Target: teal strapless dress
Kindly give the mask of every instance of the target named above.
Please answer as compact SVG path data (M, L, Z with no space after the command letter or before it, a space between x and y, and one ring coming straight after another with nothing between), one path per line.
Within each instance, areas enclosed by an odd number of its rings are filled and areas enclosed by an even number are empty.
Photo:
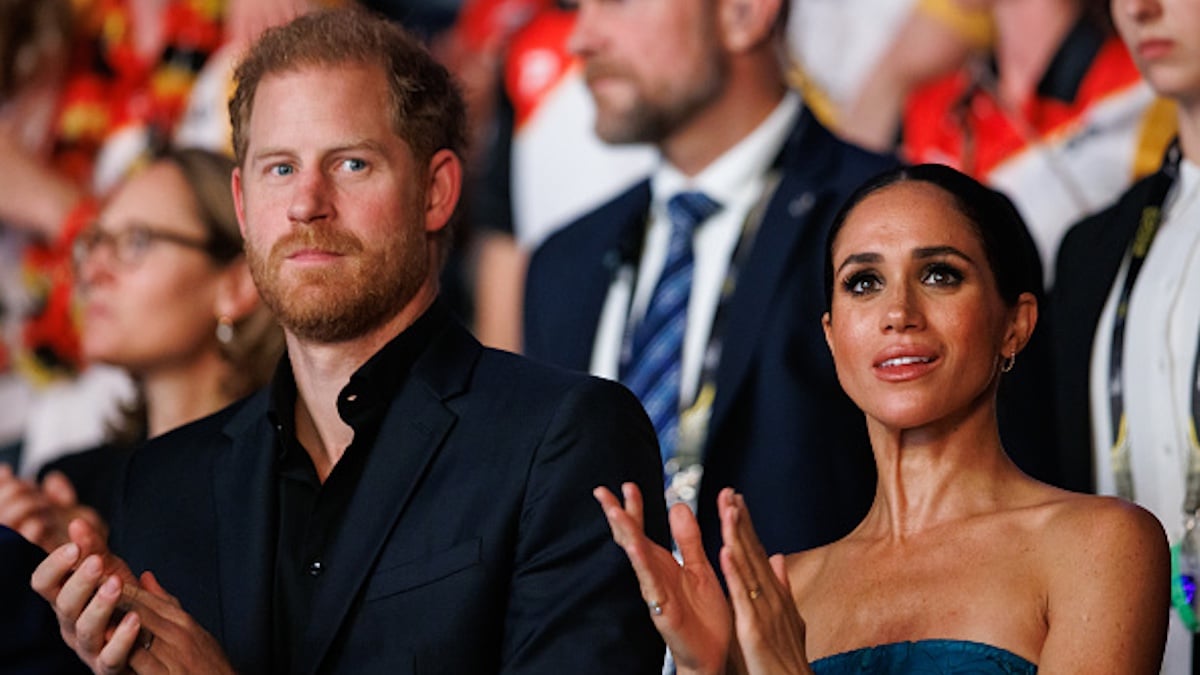
M982 643L958 640L933 639L880 645L833 655L813 662L811 666L816 675L1033 675L1037 669L1036 665L1009 651Z

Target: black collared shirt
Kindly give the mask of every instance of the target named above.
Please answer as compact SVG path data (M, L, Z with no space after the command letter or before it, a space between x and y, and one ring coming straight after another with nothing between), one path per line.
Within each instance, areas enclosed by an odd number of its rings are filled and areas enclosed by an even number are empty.
M353 429L353 439L322 485L310 456L296 439L295 418L297 391L289 360L282 359L271 386L268 415L277 432L278 533L273 594L274 632L274 661L277 672L291 671L310 620L314 595L323 578L341 571L326 568L324 554L340 530L339 524L360 479L366 458L375 442L382 422L392 402L409 375L413 364L448 317L448 312L438 301L421 317L369 359L352 376L338 396L338 412L343 421Z

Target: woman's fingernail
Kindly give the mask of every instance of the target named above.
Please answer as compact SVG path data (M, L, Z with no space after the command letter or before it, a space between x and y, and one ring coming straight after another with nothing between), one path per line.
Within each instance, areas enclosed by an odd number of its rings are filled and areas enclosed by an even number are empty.
M73 561L77 559L79 555L79 547L74 543L70 543L63 546L60 550L60 555L64 560Z
M100 588L101 593L107 597L116 597L120 592L120 584L115 575L109 577Z

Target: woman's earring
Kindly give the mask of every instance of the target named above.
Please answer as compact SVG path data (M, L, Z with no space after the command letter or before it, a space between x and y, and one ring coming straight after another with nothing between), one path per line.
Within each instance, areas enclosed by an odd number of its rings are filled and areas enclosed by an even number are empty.
M1015 365L1016 354L1014 351L1011 355L1002 358L1000 368L1002 373L1007 373L1011 371Z
M234 331L233 320L227 315L222 315L217 318L216 335L217 340L223 345L229 345L232 341L234 337Z

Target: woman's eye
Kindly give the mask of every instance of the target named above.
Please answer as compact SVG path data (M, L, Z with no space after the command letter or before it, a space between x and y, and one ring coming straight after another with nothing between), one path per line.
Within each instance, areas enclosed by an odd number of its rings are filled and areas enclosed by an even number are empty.
M963 279L962 273L957 269L952 266L945 264L933 264L926 268L922 280L925 283L937 286L954 286L959 284Z
M843 282L843 286L846 291L853 295L863 295L875 290L879 287L880 282L877 276L871 273L857 273L851 275Z

